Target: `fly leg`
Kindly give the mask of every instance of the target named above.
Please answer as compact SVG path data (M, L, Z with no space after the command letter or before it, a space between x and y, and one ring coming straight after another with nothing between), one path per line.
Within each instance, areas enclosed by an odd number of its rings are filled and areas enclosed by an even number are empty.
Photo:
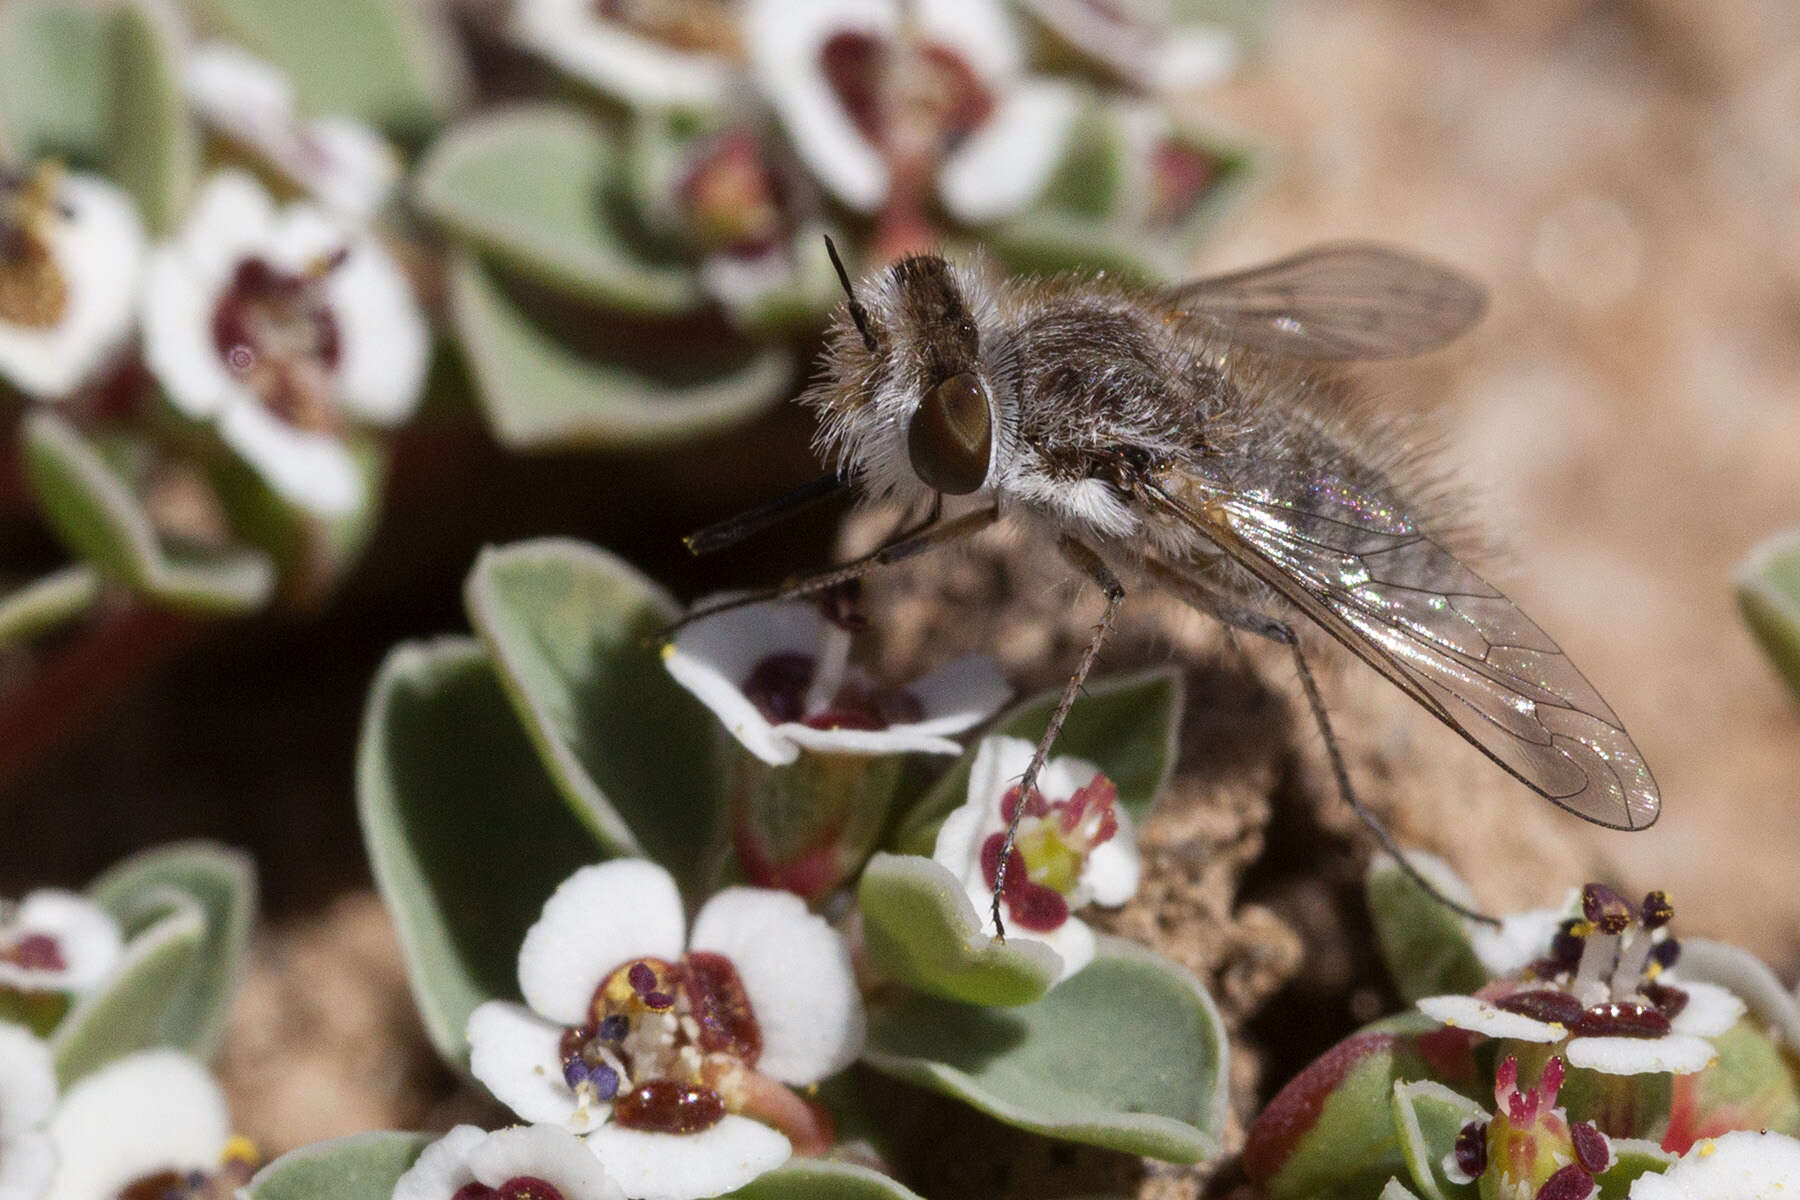
M1092 638L1068 681L1020 782L1021 802L1015 805L1001 847L993 890L991 913L998 940L1005 941L1005 930L1001 910L1001 902L1006 886L1009 864L1026 804L1072 706L1114 625L1125 596L1123 585L1095 551L1080 542L1066 536L1059 540L1058 549L1065 559L1088 576L1105 595L1106 606Z
M727 611L761 603L813 594L865 575L880 567L909 558L942 545L971 536L992 525L1000 518L998 508L978 510L937 524L938 507L934 505L923 522L911 529L897 532L876 549L838 565L808 575L793 577L774 587L760 589L689 612L663 629L659 636L665 639L692 622Z
M1321 695L1294 629L1288 622L1244 607L1155 560L1148 560L1145 567L1150 576L1189 606L1229 626L1286 646L1291 654L1308 706L1320 733L1335 782L1342 798L1409 879L1429 896L1465 918L1493 926L1501 924L1495 917L1478 911L1450 897L1411 863L1382 821L1362 802L1353 785Z

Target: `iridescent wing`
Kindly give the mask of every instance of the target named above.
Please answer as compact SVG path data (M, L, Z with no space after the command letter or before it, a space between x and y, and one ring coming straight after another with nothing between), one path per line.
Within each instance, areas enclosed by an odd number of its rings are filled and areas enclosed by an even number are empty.
M1449 269L1377 244L1344 243L1313 248L1263 266L1183 284L1160 294L1160 306L1183 331L1263 351L1304 359L1347 360L1406 357L1442 347L1474 324L1486 309L1485 295L1480 286Z
M1549 637L1504 596L1418 529L1391 504L1339 477L1299 473L1281 463L1206 463L1205 475L1150 486L1149 501L1214 543L1514 776L1563 808L1600 825L1641 829L1655 822L1661 804L1655 781L1615 713Z

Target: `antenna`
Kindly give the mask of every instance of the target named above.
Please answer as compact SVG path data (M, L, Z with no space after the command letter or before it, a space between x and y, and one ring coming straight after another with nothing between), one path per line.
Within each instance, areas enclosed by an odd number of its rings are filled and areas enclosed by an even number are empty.
M877 342L869 326L867 312L855 296L850 279L831 237L828 233L824 238L830 260L835 269L846 296L849 315L860 333L866 349L872 353L877 350Z

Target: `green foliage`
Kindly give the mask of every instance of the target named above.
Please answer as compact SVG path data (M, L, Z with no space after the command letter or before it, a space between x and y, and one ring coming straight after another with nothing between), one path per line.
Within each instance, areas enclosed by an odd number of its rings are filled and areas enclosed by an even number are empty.
M1740 610L1751 631L1791 688L1800 695L1800 531L1789 531L1772 536L1754 548L1734 573L1733 581Z
M370 1131L312 1145L287 1153L264 1166L240 1193L247 1200L389 1200L398 1179L410 1167L433 1138L427 1134Z

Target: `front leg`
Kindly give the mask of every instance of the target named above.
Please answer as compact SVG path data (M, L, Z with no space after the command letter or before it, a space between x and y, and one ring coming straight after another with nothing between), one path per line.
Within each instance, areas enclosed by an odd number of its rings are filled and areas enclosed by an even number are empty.
M993 891L991 912L997 937L1001 942L1006 939L1001 903L1006 886L1009 864L1026 804L1071 708L1114 625L1125 595L1123 586L1097 553L1085 544L1065 535L1058 541L1058 549L1065 559L1088 576L1105 595L1106 607L1090 642L1069 679L1020 783L1020 803L1015 805L1002 843Z

